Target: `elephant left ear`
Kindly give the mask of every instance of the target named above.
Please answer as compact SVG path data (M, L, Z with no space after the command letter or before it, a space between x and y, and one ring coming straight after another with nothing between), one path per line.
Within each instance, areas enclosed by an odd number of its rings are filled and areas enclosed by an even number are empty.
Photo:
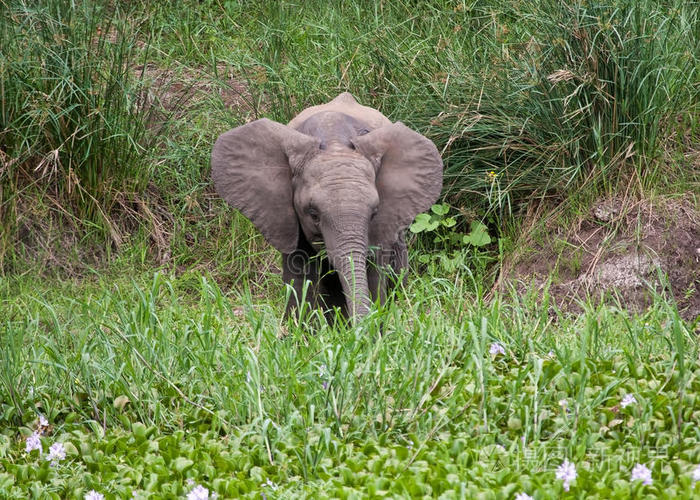
M437 149L432 141L407 127L401 121L374 130L365 135L353 138L355 149L371 160L377 169L376 184L380 201L379 209L370 228L370 244L385 246L395 243L398 232L406 227L412 222L416 215L429 209L438 198L442 190L443 162Z

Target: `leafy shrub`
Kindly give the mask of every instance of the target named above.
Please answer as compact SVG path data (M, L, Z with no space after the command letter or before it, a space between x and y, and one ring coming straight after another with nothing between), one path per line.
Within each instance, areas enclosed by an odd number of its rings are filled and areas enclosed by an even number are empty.
M432 246L437 252L422 252L418 257L418 261L425 265L432 266L443 272L452 272L464 265L466 260L471 262L480 274L484 272L487 265L495 260L495 256L484 247L492 242L487 226L483 222L471 219L468 233L462 232L463 226L466 226L466 221L457 222L463 217L449 215L450 207L446 204L436 204L431 207L430 213L419 214L409 229L414 234L430 235L432 239Z

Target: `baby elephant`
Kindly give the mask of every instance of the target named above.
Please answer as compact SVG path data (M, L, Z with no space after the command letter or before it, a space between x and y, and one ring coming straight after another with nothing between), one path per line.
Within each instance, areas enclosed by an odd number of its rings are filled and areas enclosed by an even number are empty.
M371 301L386 299L387 279L408 266L404 232L417 214L426 210L437 200L442 188L442 162L438 150L430 140L399 122L393 123L377 110L359 104L350 93L342 93L330 102L305 109L286 126L264 118L228 131L218 138L212 150L212 176L216 190L227 202L248 217L270 243L283 254L283 281L292 285L296 296L291 298L287 310L288 314L297 309L303 296L313 307L320 305L328 312L337 305L345 316L354 320L368 313ZM304 283L311 282L304 296Z

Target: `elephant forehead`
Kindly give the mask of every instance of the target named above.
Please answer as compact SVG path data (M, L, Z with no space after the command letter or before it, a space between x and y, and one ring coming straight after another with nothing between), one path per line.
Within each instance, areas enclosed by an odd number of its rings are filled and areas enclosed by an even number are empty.
M351 184L358 182L370 182L374 183L375 177L375 172L371 163L365 158L357 153L352 155L330 156L318 155L314 160L304 167L301 175L303 179L313 182L321 183L334 182L347 182Z
M302 133L316 137L322 140L322 145L335 141L347 146L351 146L350 140L356 136L368 133L370 129L369 125L353 117L340 112L328 111L324 111L313 115L301 124L298 129Z
M304 204L311 203L316 205L323 210L333 210L351 206L355 204L370 205L378 203L378 197L374 177L374 171L369 164L369 169L363 165L345 162L337 162L337 163L305 171L302 178L295 179L294 196L295 203Z

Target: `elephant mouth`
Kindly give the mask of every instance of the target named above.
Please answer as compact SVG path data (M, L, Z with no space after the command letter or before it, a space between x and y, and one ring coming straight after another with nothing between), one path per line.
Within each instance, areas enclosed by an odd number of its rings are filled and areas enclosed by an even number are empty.
M315 240L310 242L310 243L314 249L315 250L320 252L321 251L325 251L325 243L322 239L320 240Z

